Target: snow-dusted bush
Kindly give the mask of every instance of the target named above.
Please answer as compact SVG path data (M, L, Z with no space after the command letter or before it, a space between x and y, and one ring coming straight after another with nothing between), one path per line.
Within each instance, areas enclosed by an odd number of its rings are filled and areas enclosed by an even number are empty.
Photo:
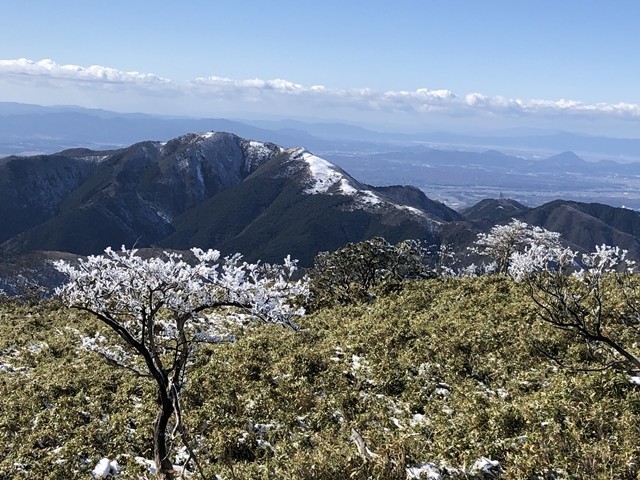
M408 278L424 277L427 273L423 260L426 252L417 240L407 240L394 245L387 242L384 238L377 237L363 242L351 243L333 252L320 252L314 260L314 267L310 273L312 297L316 305L330 305L336 303L347 304L367 299L373 294L375 289L382 285Z
M120 338L118 343L110 343L109 337L99 334L83 342L86 347L103 354L109 361L154 380L157 390L158 412L154 426L154 453L158 479L173 479L173 467L168 458L169 425L175 415L173 429L192 453L182 427L180 397L193 351L202 342L217 335L217 327L228 314L240 312L248 317L295 327L292 319L304 311L290 305L292 297L308 295L305 281L292 281L291 276L296 268L295 262L287 258L282 266L264 268L260 265L242 262L240 254L221 259L219 251L192 249L196 262L192 265L184 261L179 254L165 253L163 258L141 258L135 249L129 251L123 247L120 253L108 248L103 256L91 256L74 266L63 261L55 262L56 268L70 278L56 293L66 305L91 313Z
M562 245L558 234L514 219L510 224L494 226L488 234L479 234L474 248L474 252L489 256L496 262L496 271L508 274L517 281L527 283L532 300L538 305L538 314L541 319L555 327L576 334L588 347L590 357L608 365L624 364L634 370L640 370L640 359L634 346L640 334L640 299L638 292L640 287L635 262L629 259L627 250L605 245L597 246L592 253L582 254Z
M578 253L569 248L558 245L551 245L544 243L536 243L533 241L521 252L517 251L512 253L509 260L508 274L518 282L533 275L543 272L555 272L559 274L570 274L574 272L577 267L577 257Z

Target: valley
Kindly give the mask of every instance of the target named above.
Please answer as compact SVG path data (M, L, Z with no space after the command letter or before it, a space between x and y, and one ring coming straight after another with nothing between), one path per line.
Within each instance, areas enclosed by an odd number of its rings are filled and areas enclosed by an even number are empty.
M618 207L640 209L640 164L624 164L612 162L587 162L569 152L544 158L527 158L501 154L495 151L475 152L406 147L393 152L372 154L352 152L334 153L327 152L324 156L366 183L377 185L410 184L418 187L429 197L457 210L467 208L485 198L510 198L532 207L557 199L603 203Z

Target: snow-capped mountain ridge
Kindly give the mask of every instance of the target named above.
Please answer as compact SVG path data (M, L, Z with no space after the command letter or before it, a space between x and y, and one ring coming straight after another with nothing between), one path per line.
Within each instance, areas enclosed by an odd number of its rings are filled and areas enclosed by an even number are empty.
M200 247L243 252L250 260L278 261L289 253L308 265L317 251L336 249L345 243L385 235L391 242L411 237L427 237L435 241L434 235L445 216L454 217L456 213L431 201L418 189L406 187L382 188L363 185L340 168L302 148L285 149L274 144L244 139L228 133L204 132L183 135L166 142L142 142L119 150L104 152L77 149L50 156L8 158L0 167L0 185L19 185L28 179L42 195L0 195L0 215L10 219L19 218L10 230L0 228L0 250L6 254L37 250L55 250L84 254L99 253L107 246L130 245L178 248ZM17 174L19 165L32 167L31 173ZM50 185L50 178L59 179L60 184ZM77 172L70 178L66 171Z
M39 251L98 254L108 247L129 246L186 249L191 247L214 248L226 253L241 252L248 261L280 262L288 253L303 266L311 266L318 251L334 251L347 243L380 236L393 243L409 238L422 240L429 246L444 242L464 245L474 240L484 218L496 219L499 215L486 209L465 216L427 197L419 188L408 186L374 187L361 183L340 168L302 148L287 149L268 143L243 139L232 134L209 132L185 135L166 142L143 142L115 151L68 150L56 154L27 157L6 157L0 163L0 258L6 259ZM556 201L535 209L521 208L512 214L528 223L561 232L570 244L592 250L594 244L620 245L640 258L640 213L601 205Z
M309 173L309 186L305 189L305 193L312 194L330 194L335 192L347 195L353 195L357 190L351 183L347 177L346 173L336 166L301 147L293 149L291 155L292 160L300 161L304 163Z

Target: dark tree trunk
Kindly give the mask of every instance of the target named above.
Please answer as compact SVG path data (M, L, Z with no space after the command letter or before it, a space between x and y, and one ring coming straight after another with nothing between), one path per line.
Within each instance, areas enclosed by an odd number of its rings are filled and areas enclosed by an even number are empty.
M154 425L154 459L157 471L156 476L157 480L174 480L173 464L168 457L166 435L168 423L174 412L173 404L168 396L165 392L159 392L158 407L158 413Z

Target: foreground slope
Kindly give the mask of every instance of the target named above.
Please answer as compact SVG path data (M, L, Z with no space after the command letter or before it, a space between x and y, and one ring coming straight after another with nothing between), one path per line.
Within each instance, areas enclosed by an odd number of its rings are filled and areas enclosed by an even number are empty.
M437 279L408 284L403 291L363 305L322 310L303 320L300 333L266 325L237 330L238 342L204 347L194 359L194 372L185 391L184 416L207 475L226 478L367 479L407 479L407 468L428 468L446 478L486 478L472 468L482 456L499 463L508 479L557 478L637 478L640 466L640 429L637 422L639 389L623 373L612 371L576 371L569 368L573 361L584 366L581 350L566 336L539 323L524 290L505 278ZM91 320L48 303L27 307L4 305L0 312L0 391L3 413L0 417L0 477L15 479L85 479L100 457L116 458L123 469L119 479L145 478L145 468L136 462L135 456L150 458L153 393L144 379L110 366L100 357L82 350L80 336L94 336L96 326ZM565 369L539 352L542 344L565 361ZM371 454L359 455L353 431L363 439Z

